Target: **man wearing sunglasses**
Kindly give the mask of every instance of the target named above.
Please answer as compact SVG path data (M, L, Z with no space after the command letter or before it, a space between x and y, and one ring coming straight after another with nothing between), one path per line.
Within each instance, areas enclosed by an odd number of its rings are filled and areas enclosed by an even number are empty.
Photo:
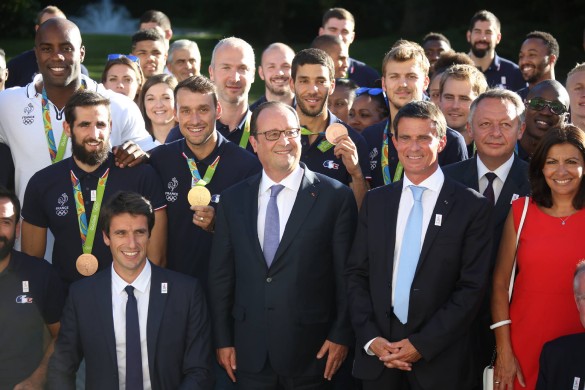
M522 138L518 144L518 156L527 162L535 151L538 143L544 134L551 128L556 127L563 123L567 120L570 103L569 94L562 84L555 80L546 80L539 83L532 88L528 94L526 101L526 130Z

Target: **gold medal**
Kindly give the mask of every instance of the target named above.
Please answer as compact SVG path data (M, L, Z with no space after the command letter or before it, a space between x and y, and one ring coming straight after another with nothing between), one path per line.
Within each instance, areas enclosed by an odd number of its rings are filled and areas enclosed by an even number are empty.
M76 266L77 270L81 275L86 276L91 276L97 271L98 267L98 260L94 255L90 254L83 254L78 257L76 262Z
M188 201L191 206L206 206L210 203L211 199L211 193L206 187L202 186L195 186L189 191L188 196Z
M337 143L337 140L341 137L348 134L347 128L342 124L340 123L334 123L327 127L327 128L325 133L327 141L334 145L338 144Z

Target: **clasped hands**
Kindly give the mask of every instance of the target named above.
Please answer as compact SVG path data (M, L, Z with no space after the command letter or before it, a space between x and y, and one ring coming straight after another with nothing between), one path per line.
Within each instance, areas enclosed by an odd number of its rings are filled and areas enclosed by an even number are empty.
M422 356L410 342L407 338L396 342L391 342L381 337L377 337L369 346L370 351L374 353L384 364L388 368L395 368L406 371L412 371L412 364L420 360Z

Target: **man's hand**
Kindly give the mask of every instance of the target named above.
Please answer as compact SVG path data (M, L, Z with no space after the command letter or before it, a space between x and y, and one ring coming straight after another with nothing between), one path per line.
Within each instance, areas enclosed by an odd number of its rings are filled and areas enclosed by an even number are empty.
M190 210L194 211L193 218L193 223L198 226L204 230L209 232L213 232L214 228L215 220L215 209L211 206L192 206Z
M412 364L420 360L422 356L410 342L407 338L400 341L391 343L390 342L389 347L396 352L394 352L389 355L381 357L380 359L387 368L395 368L407 371L412 371Z
M148 157L147 153L142 150L139 146L132 141L126 141L123 145L114 147L111 151L114 153L116 166L123 168L127 166L130 167L136 166L140 164L145 161Z
M317 359L322 359L327 353L328 355L324 374L324 378L331 380L333 375L336 373L347 356L348 351L348 347L343 345L334 343L328 340L326 340L317 355Z
M361 168L359 164L359 160L357 148L353 141L347 134L336 139L337 143L334 149L334 154L337 158L341 158L348 172L352 177L358 175L362 175Z
M231 380L235 383L236 379L234 371L236 370L236 352L234 347L226 347L224 348L220 348L216 350L216 353L218 362L226 371Z
M370 351L380 358L384 356L387 356L391 354L400 351L396 348L392 348L389 341L382 337L376 337L369 347Z
M36 375L36 370L33 374L15 386L13 390L40 390L44 389L45 379L44 377L38 377L41 375Z

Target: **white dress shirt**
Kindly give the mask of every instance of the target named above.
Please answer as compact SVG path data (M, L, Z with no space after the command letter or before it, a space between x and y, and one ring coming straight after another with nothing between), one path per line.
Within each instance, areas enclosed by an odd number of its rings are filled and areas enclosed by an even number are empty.
M503 164L494 171L490 171L484 164L480 158L478 154L477 159L477 164L479 191L482 195L486 188L488 184L488 180L485 176L486 173L491 172L495 173L498 176L494 180L492 185L494 190L495 202L497 203L501 191L513 164L514 158L515 158L513 153L512 156Z
M128 295L125 289L129 284L122 279L115 271L112 264L112 302L113 316L119 379L119 390L125 390L126 374L126 307ZM147 260L144 268L140 274L131 284L134 288L134 292L137 302L140 336L142 366L143 382L144 390L151 390L151 385L148 362L147 339L146 333L151 280L151 275L152 271L149 261Z
M266 211L270 197L271 191L270 187L276 184L280 184L284 186L277 198L277 205L279 213L279 228L280 226L279 238L282 239L283 234L297 196L298 191L300 187L304 173L304 169L299 166L279 183L276 183L269 178L263 170L258 193L258 212L257 227L258 237L260 244L263 250L264 233L265 225Z

